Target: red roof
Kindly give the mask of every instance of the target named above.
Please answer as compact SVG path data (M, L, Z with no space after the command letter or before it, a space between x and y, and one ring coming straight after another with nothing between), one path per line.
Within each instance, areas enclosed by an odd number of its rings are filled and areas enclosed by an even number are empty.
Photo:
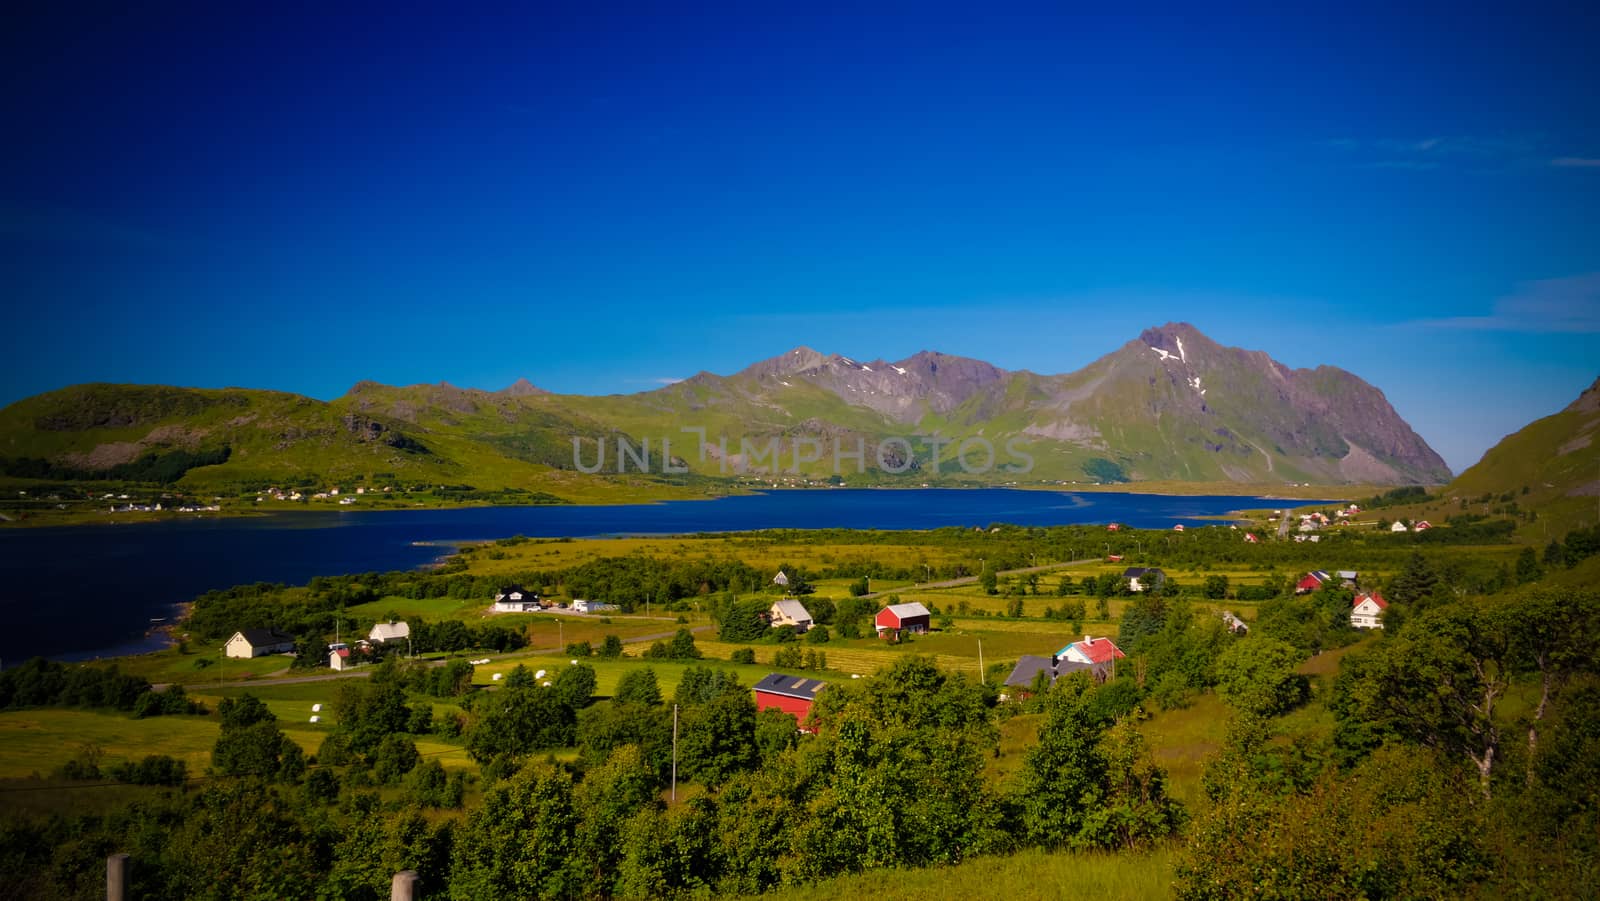
M1353 600L1353 606L1358 606L1364 601L1369 599L1373 600L1380 609L1386 609L1387 605L1387 601L1378 593L1375 592L1371 593L1364 593L1356 596Z
M1110 638L1097 638L1074 643L1089 659L1091 663L1096 664L1108 662L1114 658L1121 658L1127 656L1114 643Z
M1119 554L1108 555L1107 560L1110 562L1119 562L1123 560L1123 556Z
M1116 531L1120 530L1120 525L1117 523L1112 523L1107 526L1108 531Z
M1315 590L1321 587L1323 580L1319 578L1314 574L1307 574L1297 583L1296 588L1302 590Z

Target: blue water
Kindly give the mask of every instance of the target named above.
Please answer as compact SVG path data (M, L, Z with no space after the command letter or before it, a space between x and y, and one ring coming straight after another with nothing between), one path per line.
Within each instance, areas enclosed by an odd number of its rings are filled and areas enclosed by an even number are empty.
M1117 493L1077 494L1007 489L832 490L779 491L704 501L682 501L647 505L503 507L416 511L286 513L252 518L176 520L134 524L0 530L0 661L9 666L35 655L81 660L159 647L147 634L152 618L173 616L174 606L207 590L260 581L302 584L313 576L413 568L435 561L451 543L519 535L541 537L733 531L769 528L829 528L923 529L954 525L983 526L996 522L1038 526L1115 522L1148 529L1204 524L1203 517L1280 504L1269 498L1225 496L1184 497Z

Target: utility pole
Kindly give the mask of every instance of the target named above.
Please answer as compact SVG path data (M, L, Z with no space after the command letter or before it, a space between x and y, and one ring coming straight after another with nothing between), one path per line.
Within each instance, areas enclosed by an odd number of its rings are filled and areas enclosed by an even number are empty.
M980 671L980 679L981 683L986 685L986 672L984 666L981 638L977 640Z
M676 800L677 766L678 756L678 733L679 705L675 703L673 707L673 743L671 777L671 799L674 804Z

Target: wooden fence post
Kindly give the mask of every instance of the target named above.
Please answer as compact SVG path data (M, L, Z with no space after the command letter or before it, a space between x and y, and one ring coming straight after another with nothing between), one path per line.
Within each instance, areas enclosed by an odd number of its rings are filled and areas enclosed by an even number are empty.
M130 864L130 856L124 852L108 856L106 863L106 895L107 901L127 901Z
M404 870L394 874L391 885L391 901L416 901L419 876L415 870Z

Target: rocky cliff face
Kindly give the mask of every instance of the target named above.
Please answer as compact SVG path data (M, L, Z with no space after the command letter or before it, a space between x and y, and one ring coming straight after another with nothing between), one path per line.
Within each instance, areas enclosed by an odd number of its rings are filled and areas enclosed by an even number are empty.
M1221 346L1185 322L1155 327L1081 370L1057 376L1008 371L978 360L925 351L896 362L858 360L800 348L749 367L729 379L749 396L782 406L785 389L801 384L820 387L851 407L868 409L885 417L887 426L913 427L934 416L933 426L957 433L1016 434L1055 444L1058 455L1095 456L1113 462L1132 477L1246 481L1407 482L1440 483L1451 478L1445 462L1397 414L1379 389L1335 366L1293 371L1262 352Z

